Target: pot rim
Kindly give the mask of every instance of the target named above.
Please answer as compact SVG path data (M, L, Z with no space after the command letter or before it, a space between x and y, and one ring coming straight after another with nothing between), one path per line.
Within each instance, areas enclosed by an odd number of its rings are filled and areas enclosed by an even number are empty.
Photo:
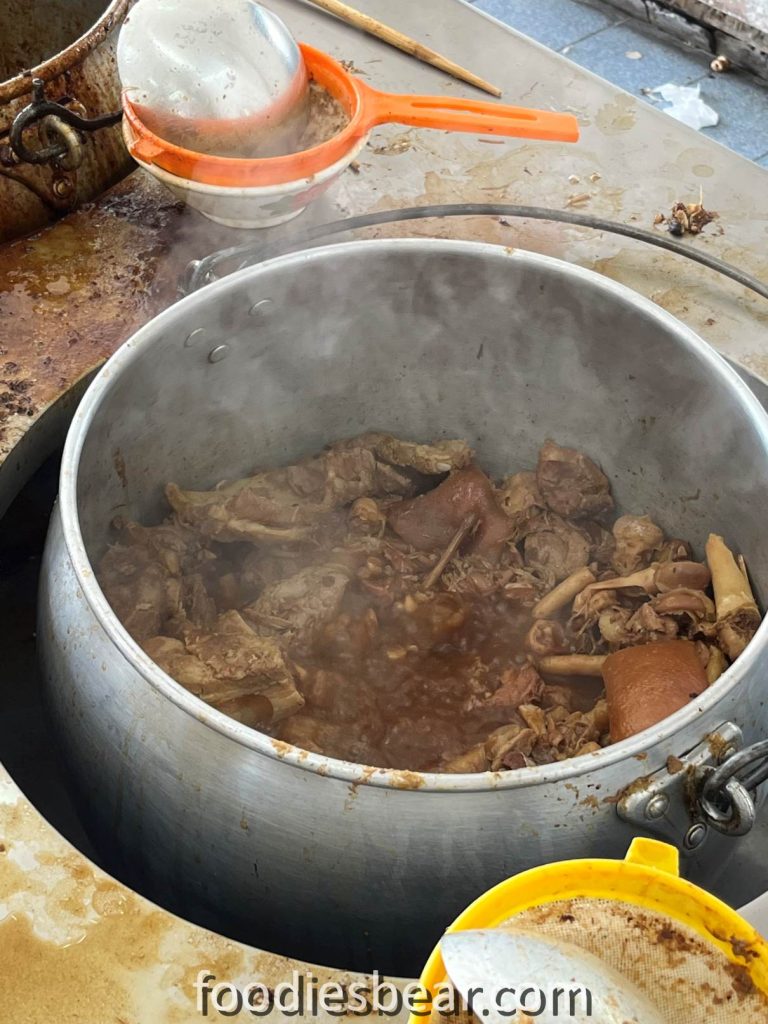
M100 626L129 664L157 691L184 712L242 746L264 756L319 775L353 784L426 792L470 792L516 789L575 778L630 758L643 762L648 749L671 739L711 709L755 667L768 635L768 616L763 619L754 639L735 663L697 699L656 725L633 737L595 752L551 764L497 772L445 774L380 768L317 754L278 740L238 722L206 704L159 668L122 626L107 601L88 558L79 523L77 500L77 482L81 453L92 422L123 371L142 357L165 328L172 328L180 307L192 310L256 278L276 266L309 264L352 249L403 251L419 249L426 252L471 254L538 265L575 276L587 287L603 289L649 316L674 334L681 345L705 363L750 414L768 459L768 415L746 384L718 352L674 316L627 287L597 273L559 259L524 250L514 250L488 243L448 239L376 239L348 241L282 255L232 274L188 296L154 317L116 350L94 378L75 413L65 442L60 473L59 507L65 543L81 592Z
M117 25L121 23L134 0L111 0L108 6L94 24L81 36L73 41L65 48L35 67L0 82L0 106L32 92L32 78L41 78L46 82L50 82L79 63L101 43Z

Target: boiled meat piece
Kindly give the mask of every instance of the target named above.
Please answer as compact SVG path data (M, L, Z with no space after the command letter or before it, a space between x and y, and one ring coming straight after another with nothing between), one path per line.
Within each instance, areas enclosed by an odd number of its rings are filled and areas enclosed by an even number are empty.
M414 484L409 476L377 460L370 448L350 445L349 447L336 447L292 466L270 470L206 491L185 491L172 482L166 486L166 498L182 522L205 535L226 542L250 540L272 543L289 543L305 540L312 536L325 514L365 496L413 494Z
M591 544L590 555L590 560L597 562L600 567L605 567L611 565L615 547L615 539L610 531L594 520L586 520L578 522L580 527L589 539Z
M605 610L599 617L599 629L602 637L612 650L623 647L645 644L657 641L672 639L678 636L679 626L674 616L657 613L652 603L644 603L634 611L625 607L615 607Z
M655 553L654 560L660 563L673 562L692 559L693 555L692 547L687 541L677 538L671 538L664 541Z
M198 696L203 696L209 692L215 693L216 680L210 669L197 657L189 653L182 639L159 635L145 640L142 645L145 651L159 667L183 686Z
M525 641L526 649L536 656L563 654L569 651L569 643L566 637L563 625L557 620L536 619L532 624L526 635Z
M304 702L295 685L294 671L274 638L257 636L237 612L231 611L220 616L211 632L190 631L183 640L160 636L149 639L143 645L145 650L161 668L192 692L213 706L233 712L233 701L259 694L269 703L262 703L263 714L259 721L277 721L301 708ZM252 716L256 708L245 704Z
M612 509L614 504L610 492L610 484L608 479L591 459L576 450L560 446L548 439L540 450L536 474L538 488L548 507L553 511L565 517L592 517Z
M580 529L559 516L546 512L535 522L535 530L526 536L523 547L525 564L528 568L540 571L550 577L556 583L589 563L591 548L590 539Z
M368 448L379 460L392 465L412 470L427 476L437 476L468 466L472 459L473 453L469 445L463 440L441 440L425 444L401 440L391 435L380 433L370 432L348 441L335 444L331 448L338 449L348 446Z
M537 700L542 696L544 689L544 683L533 665L528 663L520 667L510 667L502 673L499 687L486 702L490 706L499 706L508 707L515 711L521 704L529 704Z
M680 587L655 596L650 603L656 613L663 617L673 617L679 622L681 631L686 631L689 635L701 632L714 636L716 615L714 602L701 590Z
M375 461L369 452L335 453L331 461L327 453L298 466L272 470L207 491L184 491L171 482L166 488L167 499L182 521L205 535L221 541L254 540L281 542L298 541L310 537L319 518L332 509L361 495L372 489L375 475Z
M199 573L194 573L181 577L181 603L184 620L193 626L203 628L212 629L218 615L216 603L207 590L203 576Z
M547 508L539 489L535 472L522 471L503 479L497 490L498 499L502 508L512 521L514 526L514 540L524 537L539 514Z
M513 723L499 728L493 731L484 743L484 750L489 768L493 771L509 770L524 767L532 763L530 757L537 737L535 731L524 724L517 724Z
M267 586L257 600L243 609L243 614L259 633L276 633L292 640L308 640L318 627L336 616L350 579L350 574L346 569L335 564L323 564L307 568Z
M147 527L118 516L112 524L117 534L117 542L108 549L99 564L99 579L108 601L119 618L134 638L140 641L162 632L169 620L186 617L188 610L199 616L200 624L208 620L208 613L203 611L204 584L200 572L210 569L215 561L215 555L205 547L198 536L173 519L158 526Z
M589 712L574 712L561 719L557 725L558 743L558 759L563 759L594 751L606 743L609 726L608 705L605 699L600 699Z
M705 564L688 560L665 561L658 565L655 573L654 582L659 592L664 593L681 588L694 590L702 592L710 585L711 579L710 571Z
M517 769L529 766L552 763L599 749L605 740L608 727L607 706L605 700L599 700L590 712L570 712L561 703L545 709L535 704L520 705L519 714L522 724L512 723L495 730L486 741L484 751L492 771Z
M489 478L477 466L470 466L453 473L436 488L414 499L401 502L391 507L388 514L389 525L396 534L416 549L430 551L441 551L450 543L455 533L469 517L474 517L477 525L474 532L467 542L467 548L471 551L492 555L500 553L503 544L510 537L513 528L511 522L501 509Z
M648 516L623 515L613 525L613 533L615 540L615 547L612 560L612 567L622 576L629 575L649 565L653 559L654 553L664 542L664 533Z
M119 516L111 522L119 543L128 547L143 548L158 560L170 574L177 575L196 571L204 562L213 561L215 556L207 549L199 536L192 530L185 527L174 516L158 526L148 527Z
M166 622L182 613L182 592L180 578L171 573L164 562L148 547L114 544L105 554L100 563L99 570L100 585L111 607L128 632L139 642L161 632Z

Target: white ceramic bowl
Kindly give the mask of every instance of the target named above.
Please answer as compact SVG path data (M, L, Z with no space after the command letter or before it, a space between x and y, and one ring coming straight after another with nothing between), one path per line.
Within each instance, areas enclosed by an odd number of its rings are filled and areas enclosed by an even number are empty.
M313 201L325 192L357 156L366 144L367 134L335 163L311 176L280 184L267 186L237 187L210 185L179 177L153 164L135 158L136 162L170 189L177 197L212 221L233 228L251 229L272 227L286 222L297 216ZM126 144L131 151L134 138L129 125L124 118L123 129Z

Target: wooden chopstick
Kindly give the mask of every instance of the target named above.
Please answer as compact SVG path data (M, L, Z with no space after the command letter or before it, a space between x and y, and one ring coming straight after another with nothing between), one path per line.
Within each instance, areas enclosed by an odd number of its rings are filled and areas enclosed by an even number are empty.
M400 32L344 3L339 0L309 0L315 5L338 17L347 23L361 29L404 52L492 95L499 98L502 94L501 89L442 55Z

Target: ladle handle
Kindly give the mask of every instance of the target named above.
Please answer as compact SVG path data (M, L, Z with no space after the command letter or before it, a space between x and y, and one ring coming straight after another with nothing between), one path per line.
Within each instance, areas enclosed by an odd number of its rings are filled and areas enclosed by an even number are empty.
M573 115L526 108L470 99L385 93L374 89L361 82L363 102L363 117L368 127L391 122L417 127L555 141L574 142L579 139L579 127L577 119Z

